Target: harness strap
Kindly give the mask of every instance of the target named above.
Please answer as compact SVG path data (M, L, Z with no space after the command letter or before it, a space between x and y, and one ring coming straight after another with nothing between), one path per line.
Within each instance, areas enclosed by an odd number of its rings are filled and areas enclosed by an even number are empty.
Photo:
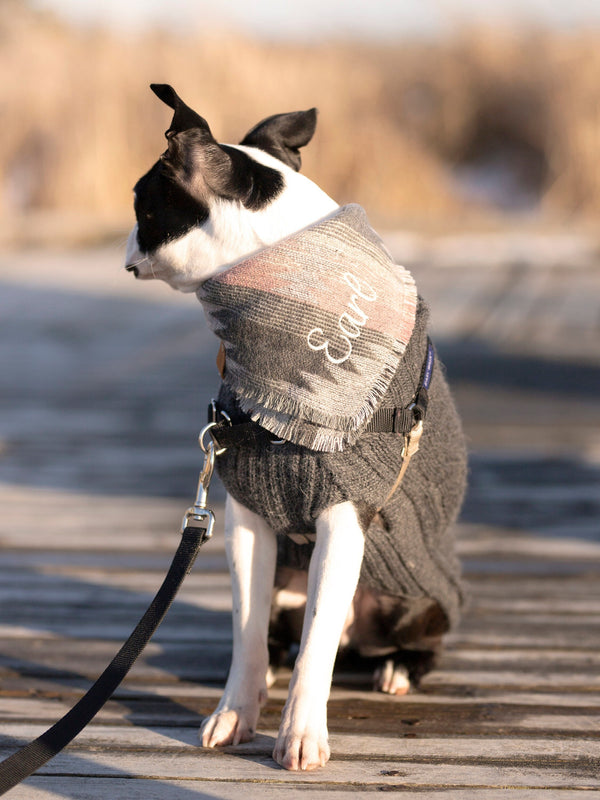
M404 434L404 446L402 452L402 465L395 482L382 505L377 509L378 513L391 498L399 487L403 479L413 455L418 451L428 405L428 392L432 377L435 360L435 353L432 342L428 336L427 343L427 352L414 402L408 408L413 411L414 422L409 432Z
M182 538L167 574L155 597L132 633L103 673L87 692L66 715L40 736L0 763L0 795L5 793L36 771L59 752L79 734L105 704L125 677L165 616L184 579L190 570L201 546L210 536L210 528L190 525L182 531Z
M381 506L377 510L377 512L381 511L394 494L399 487L403 479L409 464L412 457L418 450L421 436L423 432L423 423L420 419L414 426L410 433L404 437L405 441L402 453L402 465L395 481L392 487Z
M378 408L362 433L396 433L406 437L412 434L416 423L424 421L427 412L428 400L428 391L431 381L435 359L435 352L431 341L428 337L426 355L422 369L419 383L412 402L406 407ZM210 432L218 451L245 444L278 444L283 442L266 429L250 419L249 415L240 413L237 416L238 421L231 420L228 415L224 415L214 400L209 404L208 417L209 423L213 423ZM222 358L224 351L219 350L219 360L223 368L222 375L224 375L224 362Z
M373 415L367 426L364 429L363 433L394 433L403 434L410 431L414 423L414 416L412 406L404 408L379 408Z

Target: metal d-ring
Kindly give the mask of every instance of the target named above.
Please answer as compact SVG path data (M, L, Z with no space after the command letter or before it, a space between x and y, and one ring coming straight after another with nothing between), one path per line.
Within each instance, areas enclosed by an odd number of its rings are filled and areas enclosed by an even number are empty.
M204 454L208 456L208 447L212 444L213 454L216 456L220 455L225 452L226 448L222 447L216 451L214 448L214 439L211 438L206 445L204 440L207 433L214 427L219 423L213 421L208 423L201 431L198 437L198 442L201 449Z

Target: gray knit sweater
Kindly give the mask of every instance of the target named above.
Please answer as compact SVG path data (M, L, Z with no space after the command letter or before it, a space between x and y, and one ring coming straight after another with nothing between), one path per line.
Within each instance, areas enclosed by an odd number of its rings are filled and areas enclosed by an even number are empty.
M455 555L452 525L460 509L466 484L466 451L460 422L445 378L443 366L437 358L429 393L429 405L419 451L412 459L402 484L373 520L367 532L364 558L360 581L372 588L397 597L436 600L451 626L457 621L461 600L459 565ZM397 434L369 433L341 452L318 452L296 444L270 445L247 444L230 448L217 459L218 470L225 486L232 496L265 519L278 534L297 533L314 533L316 519L323 510L337 503L352 501L375 510L383 504L401 467L403 438ZM381 407L404 407L410 403L418 385L427 349L427 307L420 299L413 332L399 367L381 403ZM289 537L281 537L279 551L279 564L307 568L311 551L311 544L296 545ZM240 414L234 393L223 383L218 403L235 418Z

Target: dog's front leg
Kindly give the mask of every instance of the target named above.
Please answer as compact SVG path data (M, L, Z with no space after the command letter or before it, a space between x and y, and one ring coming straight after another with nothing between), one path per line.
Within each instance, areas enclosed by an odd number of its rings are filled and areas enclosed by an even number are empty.
M277 549L275 535L262 519L229 497L226 506L225 542L232 583L233 655L229 674L223 696L215 712L203 722L200 734L203 746L211 747L248 741L254 736L261 706L267 698L268 643L268 628Z
M317 538L309 569L306 609L300 648L290 685L288 699L282 714L282 720L273 756L280 765L291 770L305 770L323 766L329 758L327 722L327 706L334 663L345 620L356 589L364 550L364 535L354 507L351 503L343 503L323 512L317 520Z

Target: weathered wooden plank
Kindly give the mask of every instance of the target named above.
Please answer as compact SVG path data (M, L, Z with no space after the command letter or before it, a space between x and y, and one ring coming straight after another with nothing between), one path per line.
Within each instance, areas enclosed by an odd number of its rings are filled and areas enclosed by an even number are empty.
M364 760L334 758L324 770L303 773L302 780L308 784L322 784L365 788L377 786L454 787L467 786L546 788L600 788L600 776L595 762L541 766L520 764L516 766L471 764L466 768L463 764L410 762L405 760L400 764L380 759ZM61 754L40 770L39 775L65 774L85 777L124 776L128 775L159 780L187 779L196 780L258 781L284 786L298 781L298 775L278 768L270 757L248 754L241 758L229 754L200 751L196 753L163 754L165 753L87 751L81 754L68 751Z
M130 679L147 681L200 680L221 680L228 666L231 653L229 618L224 617L220 625L203 629L199 626L195 637L182 641L170 633L166 622L164 638L152 641L138 660L130 675ZM0 673L47 677L72 676L75 672L79 677L95 678L113 657L122 641L81 640L32 638L0 638ZM455 650L459 645L464 653L470 643L478 652L487 647L490 652L497 647L505 659L509 659L512 647L517 654L527 647L532 654L530 661L520 665L516 657L510 668L517 669L524 674L532 672L531 661L535 661L535 649L538 645L541 653L547 653L556 636L532 637L510 633L504 635L460 632L452 635ZM578 648L581 663L585 662L585 642L573 633L568 644ZM554 671L551 662L546 668L560 680L569 680L567 670ZM593 655L598 649L594 641L590 641L588 652ZM593 672L593 661L590 669L581 671L581 675L588 676ZM471 677L464 677L463 682L466 687L471 686ZM558 646L564 646L565 637L559 637ZM543 686L549 685L542 675Z
M127 585L124 579L115 580L113 586L108 578L106 584L87 582L83 580L43 576L31 582L31 592L28 586L19 586L18 581L9 582L0 593L2 606L7 609L13 605L22 618L43 618L45 605L58 615L62 606L71 614L70 608L80 612L92 611L98 613L104 610L109 622L113 613L129 608L141 608L150 601L161 582L161 575L147 575ZM509 624L542 624L549 629L589 624L597 628L600 615L598 608L599 600L581 593L581 597L563 597L555 602L552 598L536 593L529 598L516 594L515 599L503 598L493 590L486 597L478 594L472 593L463 617L463 625L472 624L483 618ZM230 582L228 575L210 576L211 580L204 581L204 574L190 575L189 586L184 586L174 605L181 611L199 609L230 612L231 604ZM519 587L506 584L505 592L517 593Z
M452 662L452 669L444 662L422 681L423 691L410 693L410 701L416 703L433 704L447 702L461 702L461 696L469 702L477 698L484 702L520 703L552 706L561 705L589 706L600 705L600 695L597 685L598 670L595 662L575 670L567 663L562 671L546 673L537 662L532 666L492 661L486 670L479 664L476 670L468 660L463 661ZM88 688L94 676L87 679L79 674L39 669L34 664L30 674L4 671L0 696L29 697L34 686L37 697L73 697L72 703L77 696ZM129 674L114 696L122 699L131 696L184 698L205 697L218 697L221 690L218 683L210 685L198 683L198 679L177 679L171 674L157 676ZM404 701L371 690L371 672L352 672L337 670L334 674L332 697L350 701L354 698L383 703ZM278 670L277 681L270 691L271 698L284 699L291 673L288 669ZM222 651L222 661L216 661L225 668L228 663L229 649ZM511 676L523 674L521 682Z
M254 783L247 781L224 782L206 781L155 781L140 779L58 777L34 777L11 792L10 800L63 800L67 798L86 800L142 800L158 797L162 800L238 800L242 794L248 800L280 800L284 791L286 800L304 800L307 796L320 797L331 796L332 800L356 800L357 796L371 800L381 798L381 788L343 788L336 784L329 786L327 782L307 784L303 782L303 774L297 776L295 783L288 783L283 787L277 784ZM445 800L497 800L501 796L503 800L548 800L549 794L545 788L535 789L504 787L500 790L496 787L459 788L435 787L413 791L398 787L397 791L402 794L403 800L426 800L439 797L441 790ZM592 790L585 791L560 789L560 800L597 800L600 796L600 791ZM387 787L385 791L396 791Z
M136 550L132 552L121 550L94 551L77 549L67 550L45 550L40 543L40 547L35 549L9 549L3 548L0 560L0 571L2 575L19 570L23 573L79 575L89 570L94 570L109 574L116 570L133 573L150 571L158 574L165 571L170 561L170 553L164 550L154 551L149 548L145 551ZM207 543L195 565L194 571L203 570L210 564L210 571L226 573L227 567L224 551L220 546L216 548L212 545L209 553Z
M161 583L164 576L162 572L151 572L106 573L92 575L84 573L64 575L39 574L31 573L6 575L6 579L0 591L0 603L24 603L34 608L40 601L88 604L93 601L97 605L116 599L120 602L141 602L151 598ZM193 600L201 596L204 602L210 603L213 595L226 596L230 593L230 580L227 573L212 573L208 574L191 572L177 597Z
M596 674L600 668L600 651L596 649L522 648L511 647L486 649L479 646L451 646L444 650L437 669L450 670L460 673L474 668L500 670L512 669L525 672L538 671L572 672L584 675L591 673ZM6 673L1 686L6 686L8 680L19 681L18 675L11 677ZM279 674L284 681L286 672L282 669ZM199 633L197 633L193 645L197 646ZM223 637L220 642L225 643L230 639ZM196 684L186 684L190 688L194 688ZM228 653L230 648L224 648L224 654ZM24 679L30 681L30 676ZM185 682L179 682L185 687ZM41 675L37 681L42 680ZM219 641L217 636L214 641Z
M425 697L410 699L402 703L393 701L381 702L376 698L363 699L333 695L328 707L330 731L340 733L356 731L357 726L363 734L383 734L392 736L409 734L442 736L447 734L473 736L502 733L508 736L521 736L526 732L545 736L576 735L599 739L600 730L600 702L565 702L565 698L557 694L554 704L532 694L522 700L513 694L496 695L489 697L438 697L431 702ZM99 724L132 724L140 726L198 726L202 718L214 710L218 699L214 697L172 697L152 698L142 694L123 696L108 703L97 718ZM61 717L72 705L71 701L2 697L0 719L10 722L43 722L49 724ZM285 698L284 694L279 697L272 695L262 713L259 730L273 729L278 725Z
M62 632L69 637L96 638L96 633L91 633L94 627L105 624L105 631L101 638L122 638L123 633L128 634L132 625L146 609L152 597L124 597L123 603L119 604L119 595L109 595L107 600L97 605L91 600L84 600L85 592L80 600L75 599L62 605L58 602L49 602L46 608L36 613L34 609L19 609L11 619L13 625L23 627L31 625L33 638L46 628L54 634ZM465 616L457 633L471 633L485 626L509 633L514 629L535 633L537 640L546 637L550 646L550 640L557 636L567 636L575 632L584 638L581 643L583 647L590 647L590 642L600 639L600 613L509 613L497 613L494 608L475 609ZM216 622L220 625L226 624L230 616L230 594L216 594L206 605L202 599L192 595L175 602L167 627L181 639L187 633L191 642L197 637L199 628ZM14 635L9 623L3 626L9 639ZM86 622L90 624L90 634L86 636ZM117 632L110 634L113 627Z
M540 296L544 296L552 282L552 273L544 270L524 270L517 273L511 273L510 280L501 287L501 291L492 308L481 322L478 334L492 338L496 341L516 340L520 341L523 337L523 324L534 315L537 317L540 304Z
M516 663L511 670L463 670L455 672L441 669L431 673L425 678L422 685L425 690L440 686L446 687L457 686L477 688L486 687L513 687L522 689L571 690L584 690L600 691L600 674L596 671L584 673L567 674L563 672L526 672L517 668Z
M599 646L599 631L592 626L587 626L584 630L580 628L576 629L548 630L541 632L534 626L530 626L530 630L523 629L515 623L506 629L498 629L492 626L493 620L486 623L482 620L477 624L472 621L465 622L457 632L449 633L446 640L448 647L462 647L473 646L479 648L515 648L522 649L526 647L543 649L554 648L570 649L571 648L597 650Z
M500 649L464 648L454 647L445 649L439 668L451 668L455 670L470 669L475 662L480 666L487 665L511 665L516 669L528 669L532 666L579 670L583 671L592 670L597 671L600 667L600 651L585 649L581 650L571 649L566 650L556 649Z
M114 607L121 609L127 606L140 606L149 602L161 584L168 565L164 565L166 570L158 572L106 573L102 576L98 575L90 576L84 572L67 575L59 575L14 572L4 580L0 592L0 602L5 609L12 603L23 613L41 614L44 605L86 608L101 608L106 606L108 615ZM208 573L194 570L188 577L175 602L182 608L186 605L207 608L230 608L230 579L228 574L216 571Z
M73 570L66 574L46 572L42 573L0 569L0 606L14 603L14 611L22 616L40 616L51 606L51 614L57 614L63 606L71 614L74 609L83 613L89 608L105 608L109 619L116 609L148 602L164 576L164 571L130 571L93 572L82 570ZM582 592L573 597L562 593L558 597L544 594L542 586L535 596L502 596L500 591L489 591L487 595L478 590L469 597L465 618L484 614L499 614L503 612L526 619L541 614L551 615L550 620L562 625L565 619L589 619L596 624L600 615L600 587L590 594ZM208 574L192 572L177 597L176 604L181 607L186 604L198 607L230 609L231 583L229 573L213 571Z
M396 698L371 690L369 684L354 683L351 688L335 678L330 700L350 704L355 700L364 701L373 705L380 704L399 703L400 709L407 703L424 706L455 705L469 705L475 703L487 704L535 706L547 709L569 707L595 710L600 709L600 693L593 691L534 691L530 689L474 687L467 685L460 687L463 691L457 691L447 686L433 686L422 692L413 692L406 698ZM186 703L188 698L219 698L223 688L215 687L172 684L148 686L133 683L117 696L125 700L129 694L174 698ZM287 681L279 681L269 691L270 699L284 703L287 696Z
M39 585L30 592L18 587L6 587L1 593L3 608L10 608L13 604L21 616L29 615L32 620L43 617L45 606L49 606L59 614L62 607L68 614L70 607L86 612L106 613L109 622L111 613L118 612L128 608L138 608L144 611L162 582L162 576L153 576L147 582L145 587L139 591L132 587L106 586L75 582L67 580L52 581L49 586L44 577L40 577ZM212 592L209 583L207 589L192 586L183 588L174 603L181 611L187 606L190 612L194 609L231 611L231 593L228 585L213 586Z
M441 689L447 690L457 687L472 693L493 690L497 692L501 689L558 693L571 692L584 692L589 694L600 691L600 679L597 663L585 664L582 659L575 669L572 662L563 665L563 669L557 670L552 662L529 664L516 660L504 659L503 663L481 669L474 668L472 664L466 661L447 662L424 678L421 689L428 694ZM191 668L199 680L209 670L217 670L209 677L223 678L229 656L229 649L221 649L209 659ZM360 673L341 672L336 672L335 683L370 686L372 674L367 671ZM54 674L46 664L36 665L29 664L22 671L28 675L18 679L21 684L35 682L38 686L43 676ZM141 666L131 677L127 685L144 680L144 687L148 687L147 680L157 676ZM3 691L10 685L14 692L19 682L10 675L16 667L4 668ZM174 665L173 669L185 679L184 673L190 672L190 665ZM170 644L179 642L176 636L168 636L163 640ZM174 692L171 673L167 685L169 691ZM180 689L181 694L191 689L188 685ZM216 634L211 641L218 641Z
M510 574L501 575L497 574L471 574L466 578L465 583L468 594L474 598L485 599L497 598L504 599L511 596L522 599L541 598L598 598L600 594L600 585L598 579L598 571L594 565L583 571L580 564L577 568L581 572L577 576L569 575L564 575L559 578L555 575L542 575L533 573L523 574L518 571L519 563L513 563L514 571Z
M68 548L45 549L45 541L22 549L18 547L3 547L0 569L4 575L16 570L51 574L78 575L96 570L108 575L119 571L132 574L147 571L159 573L167 568L172 550L166 547L155 548L151 539L144 543L141 535L134 549L128 551L125 547L114 548L109 545L105 550L80 547L77 541ZM596 547L591 547L586 543L576 544L574 551L569 548L555 558L544 559L537 546L529 559L523 552L514 552L511 561L505 557L512 554L504 543L494 547L495 538L491 539L488 547L479 542L472 543L459 538L458 549L467 565L473 562L480 563L483 556L494 557L500 567L504 567L505 575L499 570L499 578L520 580L518 559L524 559L523 569L530 568L533 574L535 562L539 557L545 570L555 569L555 574L562 574L561 580L567 580L574 569L583 573L583 579L591 582L590 565L586 563L589 553L596 553ZM227 573L227 566L222 538L218 534L211 542L204 546L193 570ZM481 576L475 572L468 580L481 580ZM598 569L593 563L592 568L597 576ZM498 554L498 548L503 549L504 553Z
M0 485L0 504L3 509L3 522L0 528L0 546L21 550L35 550L40 547L47 551L66 550L102 552L134 551L173 552L177 546L179 526L187 506L186 501L147 497L142 498L105 496L36 488L35 493L36 504L44 509L45 527L43 541L37 531L31 529L30 512L33 491L25 487ZM216 518L216 541L207 543L204 549L208 554L214 550L222 551L222 544L218 543L222 536L223 522L223 504L218 502L214 507Z
M10 619L16 614L21 618L35 619L45 614L51 615L60 614L63 608L67 614L77 613L84 614L96 608L106 614L108 622L116 613L133 606L140 606L148 601L161 581L162 575L146 573L145 580L137 579L128 585L125 579L111 581L108 577L105 584L98 582L89 582L85 574L64 577L25 575L21 584L18 576L13 573L9 581L0 571L0 604L13 603ZM488 596L470 596L464 618L505 614L525 620L537 620L541 614L561 625L566 620L590 620L595 624L600 614L600 597L505 597L493 593ZM191 575L188 586L184 586L174 603L182 610L191 605L195 609L208 608L230 610L231 602L230 578L228 574L219 575L212 573L208 575Z
M75 675L95 679L115 655L123 641L43 639L38 640L20 639L1 639L0 644L0 670L30 675ZM217 637L209 641L190 643L170 642L164 645L152 640L133 666L130 675L138 679L169 680L186 678L193 680L221 680L225 677L231 654L230 646Z
M481 627L489 629L490 627L505 632L512 632L515 628L526 633L534 633L539 638L546 635L550 641L554 636L567 635L574 632L585 638L582 642L583 646L588 647L592 641L597 641L600 645L600 617L595 614L527 614L495 613L491 611L468 614L463 618L460 630L467 632L477 630Z
M69 636L83 640L91 638L97 641L107 640L112 641L125 641L145 609L141 609L137 617L128 616L122 624L113 621L103 622L97 619L84 620L48 620L46 630L44 620L36 620L38 628L23 626L0 626L0 638L12 639L25 641L33 639L42 640L62 639ZM165 623L153 637L153 641L158 644L165 644L173 642L231 642L231 629L229 616L217 620L213 619L205 612L199 611L197 619L190 619L183 623L175 619L169 624Z
M587 573L560 577L560 591L557 591L557 575L521 574L514 571L509 574L480 575L469 574L465 582L469 598L468 612L479 607L492 605L491 601L499 600L497 608L513 608L512 603L548 603L557 610L584 609L588 603L593 610L600 599L599 570L588 565ZM95 594L100 589L116 587L126 590L152 591L160 582L163 570L169 564L165 556L160 569L150 571L134 564L132 568L87 568L71 565L65 566L51 564L19 570L10 564L3 570L2 565L7 554L3 553L0 563L0 591L11 593L23 589L22 595L13 595L26 603L29 590L47 590L49 600L54 590L58 601L63 595L67 600L70 585L73 592L80 583L85 587L89 582ZM200 570L201 562L197 562L192 573L188 576L182 590L188 595L205 594L210 596L215 591L227 592L231 581L225 568L217 570L213 561L210 565L210 573ZM126 554L125 558L136 559L136 555ZM62 553L53 556L62 559Z
M0 655L0 665L12 663L5 658L7 654L29 660L26 651L29 640L35 641L37 650L48 663L57 664L61 662L61 653L68 650L76 655L76 645L79 641L83 649L91 638L99 643L122 642L129 634L145 608L141 605L137 612L114 614L115 619L102 620L102 614L94 610L70 620L61 614L56 620L43 615L33 621L18 614L12 625L0 626L0 642L6 645L4 653ZM510 659L511 648L523 649L528 646L535 652L535 648L546 650L553 649L577 648L582 651L594 652L600 645L598 626L592 621L581 619L570 624L567 617L559 630L549 629L540 634L538 626L546 625L544 618L524 620L520 627L516 619L503 626L497 617L490 617L486 626L486 619L466 620L460 629L448 636L447 645L450 649L473 647L478 648L502 648ZM199 644L205 647L208 642L229 642L231 638L230 616L227 609L217 610L198 608L194 614L188 610L174 611L171 619L165 622L154 638L155 643L179 642L183 649L187 643L195 653ZM64 648L56 642L64 642Z
M485 576L504 578L505 584L505 589L513 592L513 579L522 580L529 578L548 578L556 582L571 578L580 578L584 581L589 580L596 576L598 571L595 566L591 566L584 561L547 561L514 557L506 557L492 554L474 558L465 557L461 559L463 575L469 581L473 578L481 579Z
M400 714L408 707L421 707L424 714L429 706L435 715L437 707L457 708L463 706L523 706L534 706L549 712L564 708L582 709L592 714L600 710L600 694L596 691L534 691L530 689L460 686L433 686L424 692L415 692L405 697L394 697L363 688L365 684L353 683L350 687L334 679L331 695L332 708L344 711L344 707L355 701L365 705L367 716L376 716L381 713ZM2 683L0 719L11 717L17 719L19 713L30 719L38 715L51 718L62 712L54 705L59 702L65 710L77 701L91 684L79 678L68 678L68 687L59 680L15 678L8 676ZM222 685L165 682L158 684L128 678L114 694L113 701L123 707L168 708L169 700L179 704L183 708L215 705L222 693ZM271 702L283 704L287 696L287 681L279 681L268 691ZM115 704L111 712L119 718L122 710Z
M585 693L589 695L600 690L598 654L593 652L562 654L555 651L540 651L540 657L534 652L524 654L518 650L511 659L511 652L478 651L469 657L468 651L446 654L438 668L423 679L422 688L427 695L459 688L472 694L498 692L503 688L515 691L545 693ZM77 679L65 670L52 671L46 664L27 663L19 672L6 665L2 671L2 688L0 692L26 693L33 683L39 691L56 691L57 682L67 683L72 689L83 688L87 685L84 677ZM174 685L172 671L160 676L164 682L160 684L148 682L158 678L149 675L142 667L125 681L122 691L130 686L132 691L145 690L148 694L169 692L173 695L201 695L206 688L194 683L188 683L184 676ZM211 678L223 678L230 654L229 646L213 650L210 660L198 661L195 666L179 665L179 671L193 671L196 678L210 667L219 669ZM339 669L334 676L334 687L371 687L372 673L368 671L355 672ZM286 685L288 672L278 672L278 686ZM165 637L165 642L178 643L177 637ZM220 641L215 633L211 642ZM225 632L221 641L229 642ZM97 673L102 668L98 662Z
M508 612L512 615L525 615L546 614L552 614L551 619L558 619L559 623L568 615L576 618L580 615L587 617L600 615L600 593L598 598L578 598L552 597L530 598L513 597L503 598L499 597L489 598L479 596L469 599L468 617L483 613L491 613Z
M565 560L570 562L583 561L590 559L597 563L600 559L600 544L592 541L551 539L547 537L532 537L525 534L521 537L511 534L504 537L491 536L482 540L460 541L457 546L457 551L462 558L496 554L504 557L509 556L531 559L539 558L548 562ZM506 497L512 497L511 487L506 487ZM499 496L492 499L499 503L503 497ZM539 502L544 502L542 497Z
M600 745L597 740L578 740L566 738L506 738L457 736L417 738L365 735L361 732L346 734L332 732L330 736L331 748L337 757L392 758L398 761L427 759L465 762L476 760L488 763L495 761L530 761L534 759L566 763L598 758ZM85 729L68 748L73 755L89 749L110 751L141 750L183 753L187 752L198 753L198 732L196 727L173 727L103 726L92 724ZM16 742L28 742L45 731L43 726L30 724L4 723L0 735L0 748L16 747ZM277 730L263 730L254 740L235 747L222 748L223 752L240 755L247 753L267 756L271 754Z
M59 639L122 641L128 636L150 601L134 602L130 598L122 607L106 606L82 608L80 603L64 606L47 604L40 613L27 613L21 607L12 617L10 624L0 624L0 640ZM448 643L464 642L466 637L477 637L485 628L503 631L504 636L512 636L512 630L520 630L520 640L514 640L514 644L523 643L523 636L531 632L529 642L533 648L545 642L547 647L559 646L567 640L572 647L581 646L590 649L600 648L600 616L587 614L559 615L554 619L552 615L517 614L506 616L489 612L465 619ZM192 647L199 642L232 640L228 596L220 604L216 598L211 608L201 604L177 602L154 638L155 642L189 642ZM478 644L485 645L484 635ZM9 648L14 653L18 645ZM540 627L546 631L539 635ZM52 655L52 647L46 649Z

